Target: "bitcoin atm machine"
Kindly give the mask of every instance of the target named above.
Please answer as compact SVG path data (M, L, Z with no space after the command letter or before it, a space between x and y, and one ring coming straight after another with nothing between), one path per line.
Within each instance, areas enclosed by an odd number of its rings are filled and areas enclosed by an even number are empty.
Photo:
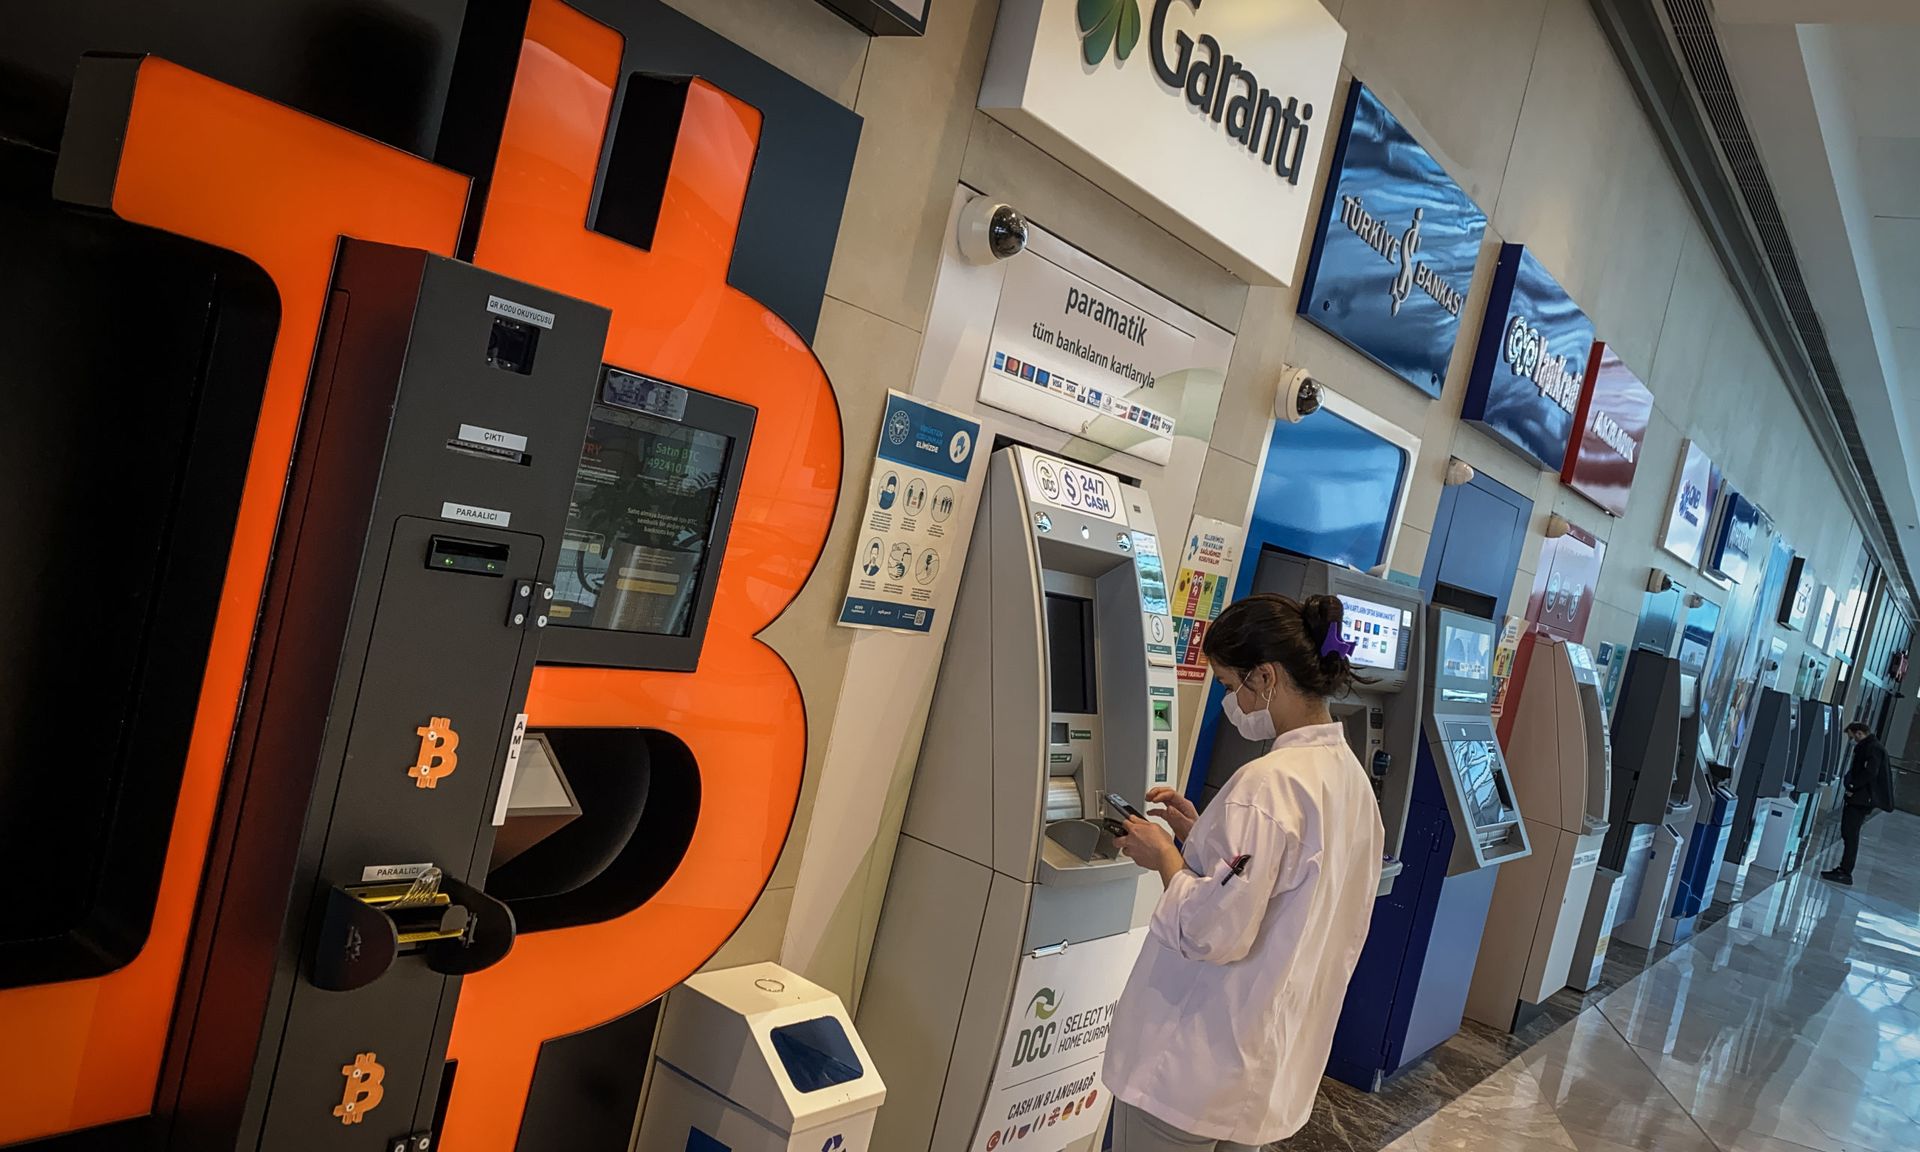
M1370 772L1385 832L1379 895L1387 894L1403 867L1400 854L1407 819L1420 732L1425 673L1424 642L1425 595L1417 589L1270 546L1264 548L1255 569L1252 592L1281 594L1300 602L1313 595L1338 595L1343 605L1342 639L1354 643L1351 662L1370 682L1355 681L1346 697L1328 702L1332 715L1342 723L1355 756ZM1197 750L1208 767L1199 789L1189 780L1188 792L1201 807L1221 789L1239 767L1265 753L1268 744L1247 741L1215 714L1209 714L1211 748Z
M1522 640L1503 724L1505 752L1532 853L1500 869L1467 1000L1466 1015L1494 1027L1511 1031L1530 1019L1549 996L1566 986L1608 824L1611 753L1600 683L1592 659L1583 645L1536 630Z
M997 1145L1045 1120L1046 1134L1021 1146L1065 1150L1098 1134L1109 1102L1098 1076L1108 1017L1137 955L1158 883L1118 852L1102 811L1104 795L1115 792L1138 809L1151 786L1173 784L1175 669L1170 648L1155 637L1171 636L1155 526L1145 493L1108 474L1017 446L993 455L859 1007L858 1028L890 1086L872 1144L889 1152L962 1152Z
M163 1146L176 1149L381 1150L429 1139L440 1096L447 1033L462 977L501 961L516 942L515 916L482 886L493 837L489 817L533 670L609 319L606 310L423 252L347 240L341 246L257 631L255 659L234 735L224 809L216 829L156 1112L173 1120ZM518 447L500 448L487 431L510 431Z

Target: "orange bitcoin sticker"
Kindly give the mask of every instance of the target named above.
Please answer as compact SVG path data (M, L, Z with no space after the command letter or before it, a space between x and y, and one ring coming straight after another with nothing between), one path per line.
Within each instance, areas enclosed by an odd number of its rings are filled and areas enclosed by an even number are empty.
M342 1066L341 1071L345 1079L341 1103L333 1108L333 1114L344 1125L354 1125L362 1122L367 1114L379 1106L384 1096L383 1084L385 1069L378 1061L376 1052L357 1053L354 1063Z
M805 761L807 716L796 680L779 656L755 637L795 598L819 559L837 500L842 469L840 414L825 372L804 340L771 311L726 283L745 193L759 147L761 118L753 108L700 80L689 85L651 248L645 251L585 227L623 61L623 37L556 0L534 0L476 254L479 265L611 308L608 364L754 406L756 423L699 665L694 673L540 666L526 708L535 727L663 728L685 744L698 765L702 802L682 865L651 900L624 916L599 923L522 935L505 961L464 981L448 1055L459 1061L443 1139L464 1152L506 1152L514 1147L541 1042L612 1021L652 1001L699 968L736 929L760 896L789 833Z
M433 717L428 725L414 729L420 741L415 763L408 770L408 775L415 779L417 788L434 789L440 780L454 772L458 765L457 749L460 739L449 717Z

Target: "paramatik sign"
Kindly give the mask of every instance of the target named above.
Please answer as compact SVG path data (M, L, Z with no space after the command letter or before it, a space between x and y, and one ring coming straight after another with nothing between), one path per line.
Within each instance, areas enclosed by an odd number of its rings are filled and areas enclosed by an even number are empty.
M1462 415L1544 470L1562 471L1594 341L1594 325L1525 246L1507 243L1502 248Z

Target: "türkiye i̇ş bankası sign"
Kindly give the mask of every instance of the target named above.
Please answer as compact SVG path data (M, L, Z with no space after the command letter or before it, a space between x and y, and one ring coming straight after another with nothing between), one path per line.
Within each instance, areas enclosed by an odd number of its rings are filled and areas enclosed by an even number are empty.
M1538 260L1520 244L1503 245L1468 387L1462 416L1541 468L1558 473L1563 467L1594 341L1594 326Z
M1460 320L1488 223L1486 215L1365 85L1355 81L1350 90L1345 125L1337 143L1329 183L1299 305L1299 313L1431 397L1440 394L1459 333Z
M1009 0L1002 4L979 107L1243 278L1262 283L1290 283L1315 184L1319 131L1328 119L1347 33L1317 0Z

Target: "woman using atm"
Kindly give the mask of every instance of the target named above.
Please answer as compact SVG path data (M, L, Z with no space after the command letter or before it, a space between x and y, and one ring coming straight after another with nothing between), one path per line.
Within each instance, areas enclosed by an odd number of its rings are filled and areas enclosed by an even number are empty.
M1342 636L1343 606L1336 596L1314 596L1303 602L1258 594L1229 606L1207 632L1202 648L1226 694L1223 711L1245 739L1272 742L1270 752L1240 768L1202 814L1171 788L1156 788L1146 796L1174 832L1131 814L1118 847L1165 882L1145 944L1116 1010L1102 1077L1116 1098L1114 1152L1249 1152L1292 1135L1306 1123L1331 1047L1335 1023L1369 927L1385 835L1371 784L1327 706L1355 677L1349 658L1355 644Z

